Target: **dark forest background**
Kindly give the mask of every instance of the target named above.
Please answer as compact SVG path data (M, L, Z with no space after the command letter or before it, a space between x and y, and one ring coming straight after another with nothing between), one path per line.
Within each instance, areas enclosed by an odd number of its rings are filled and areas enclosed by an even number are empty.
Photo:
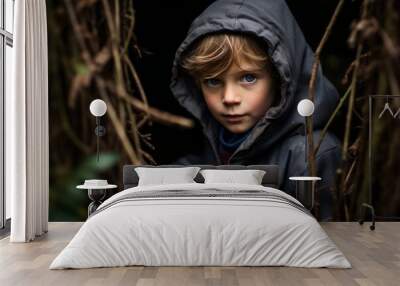
M135 163L166 164L187 152L199 139L201 132L200 128L175 100L169 89L170 71L176 49L184 38L191 22L213 1L206 0L184 1L152 1L67 0L63 1L47 1L49 41L50 155L50 221L80 221L86 219L88 201L86 192L75 190L76 186L91 178L103 178L122 187L122 165ZM343 166L338 172L338 179L336 208L338 220L353 220L357 218L360 203L368 200L368 186L365 181L367 170L367 144L368 94L398 94L399 69L399 5L394 1L344 1L330 35L321 53L321 64L325 74L337 88L345 102L335 115L329 129L341 139L348 142L344 155ZM400 156L395 151L399 146L399 117L396 124L388 121L379 124L375 138L378 143L379 180L374 181L374 203L380 216L391 216L400 215L400 184L396 171ZM316 50L339 1L309 1L287 0L288 4L312 49ZM89 103L98 97L106 101L109 109L104 121L108 133L101 140L101 161L96 163L95 119L89 112ZM376 105L377 111L385 104L380 100ZM393 106L400 106L398 100L393 100ZM349 123L349 107L352 118ZM350 130L346 139L346 128Z

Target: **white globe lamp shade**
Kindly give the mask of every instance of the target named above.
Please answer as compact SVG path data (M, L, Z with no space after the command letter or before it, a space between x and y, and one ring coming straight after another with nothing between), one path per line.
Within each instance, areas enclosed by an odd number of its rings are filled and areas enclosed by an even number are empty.
M105 102L103 100L99 99L96 99L92 101L90 105L90 111L93 116L99 117L103 116L106 112L107 110L107 106Z
M311 100L307 99L303 99L298 103L297 108L299 114L304 117L313 115L314 110L314 104Z

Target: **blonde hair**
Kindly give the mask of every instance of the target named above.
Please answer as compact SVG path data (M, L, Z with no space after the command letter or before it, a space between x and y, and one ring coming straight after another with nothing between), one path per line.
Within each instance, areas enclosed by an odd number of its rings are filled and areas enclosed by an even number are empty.
M184 56L180 66L198 81L199 79L208 78L214 78L219 76L229 69L230 66L234 63L240 67L243 61L252 63L261 69L265 68L270 72L272 68L269 58L266 52L258 42L250 36L239 34L225 34L214 34L208 35L200 40L195 47Z

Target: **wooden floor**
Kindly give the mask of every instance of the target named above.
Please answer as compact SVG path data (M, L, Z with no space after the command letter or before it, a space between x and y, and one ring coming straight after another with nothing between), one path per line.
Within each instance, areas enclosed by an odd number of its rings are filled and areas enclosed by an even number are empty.
M159 285L175 286L182 285L225 285L229 286L240 285L347 285L400 285L400 222L378 222L375 231L369 231L368 224L361 226L355 223L322 223L323 227L349 260L354 268L348 270L338 269L315 269L280 267L129 267L76 270L48 270L49 264L73 236L80 227L82 223L50 223L49 233L31 243L9 243L9 238L0 240L0 286L35 285L71 286L80 285L138 285L142 286Z

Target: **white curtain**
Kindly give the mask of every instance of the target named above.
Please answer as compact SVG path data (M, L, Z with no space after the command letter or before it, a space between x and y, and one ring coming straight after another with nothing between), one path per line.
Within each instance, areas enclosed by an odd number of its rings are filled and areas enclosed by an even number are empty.
M15 2L14 35L14 57L13 86L11 96L6 98L6 185L11 191L11 231L10 242L28 242L48 231L48 224L49 161L48 126L48 71L47 48L47 28L45 0L19 0Z

